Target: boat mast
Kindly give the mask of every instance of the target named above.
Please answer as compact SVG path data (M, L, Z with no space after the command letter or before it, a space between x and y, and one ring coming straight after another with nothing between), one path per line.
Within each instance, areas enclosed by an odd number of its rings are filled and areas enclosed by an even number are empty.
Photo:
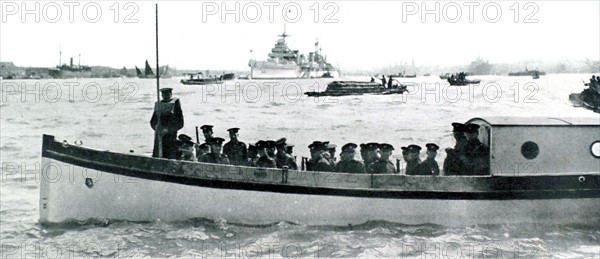
M159 41L158 34L158 4L155 4L156 27L156 65L157 69L156 80L157 105L156 109L157 108L158 108L160 104L160 85L158 69L159 67L159 54L158 45ZM162 146L162 135L158 131L154 134L157 134L158 146L158 158L162 157L163 153ZM161 112L157 111L157 119L159 126L161 121L160 117L160 113ZM146 64L148 64L147 62L146 60Z

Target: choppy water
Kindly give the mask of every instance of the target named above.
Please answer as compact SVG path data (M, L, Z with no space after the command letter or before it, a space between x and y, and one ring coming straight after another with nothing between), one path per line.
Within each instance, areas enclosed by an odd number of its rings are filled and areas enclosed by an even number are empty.
M308 226L277 222L264 226L251 226L228 223L225 219L193 219L177 222L117 222L101 220L42 227L37 225L41 134L51 134L71 142L81 140L85 146L122 152L151 153L153 136L149 121L156 96L155 80L138 79L81 79L70 80L3 81L0 120L2 173L0 217L0 230L2 257L79 257L84 256L125 257L314 258L344 257L445 258L600 258L600 227L564 225L485 225L457 228L432 225L415 226L375 221L355 226ZM600 118L598 114L582 108L572 107L568 100L569 92L580 92L591 75L548 75L536 80L525 77L482 76L482 86L447 87L436 76L403 80L424 83L429 91L424 96L421 89L415 95L355 96L328 98L303 97L302 92L325 88L327 80L281 81L239 81L239 87L232 82L220 87L183 86L176 79L162 80L161 86L174 88L174 94L181 99L185 118L183 133L194 136L196 126L213 123L216 136L227 137L226 128L241 127L240 139L247 142L285 137L296 146L295 153L299 156L308 156L307 145L314 140L328 140L339 145L349 142L388 142L396 147L434 142L445 148L453 145L450 123L475 117L496 116L583 116ZM440 164L443 160L442 151L437 159Z

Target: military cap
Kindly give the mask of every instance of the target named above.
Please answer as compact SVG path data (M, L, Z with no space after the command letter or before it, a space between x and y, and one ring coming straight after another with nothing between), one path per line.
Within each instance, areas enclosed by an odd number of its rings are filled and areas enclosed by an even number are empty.
M372 143L367 143L365 146L366 148L370 150L374 150L378 148L379 148L379 143L371 142Z
M276 146L276 142L272 140L267 140L265 141L264 141L266 149L267 148L275 148Z
M256 142L255 146L257 149L260 148L264 148L265 146L265 141L261 140L260 140Z
M172 93L172 90L174 89L170 88L161 88L159 91L163 93Z
M276 141L275 142L275 143L277 147L286 146L286 143L287 139L285 138L281 138Z
M342 146L342 152L349 151L355 151L357 147L358 146L354 143L348 143Z
M422 149L421 147L417 145L412 144L407 147L407 152L418 152Z
M379 143L379 148L383 151L390 151L394 150L394 147L390 144L385 143L381 143L380 145Z
M185 134L180 134L178 137L179 140L186 142L191 142L192 140L193 139L189 136Z
M214 144L221 145L225 140L223 138L217 137L213 137L215 138L211 138L208 142L210 143L208 144Z
M461 123L455 122L453 123L452 124L453 128L453 132L466 132L466 125Z
M211 130L212 130L213 126L214 125L204 125L200 127L202 130L202 131Z
M248 147L247 151L248 150L249 151L253 151L251 150L256 151L257 147L253 144L249 144Z
M475 124L470 124L466 125L466 132L469 133L473 133L478 132L478 131L480 127L479 125Z
M322 149L323 147L323 142L319 141L315 141L309 145L308 148L313 149Z
M231 128L226 131L236 133L239 131L239 128Z
M199 145L199 149L208 149L209 147L207 143L203 143Z
M426 146L427 150L430 151L437 151L439 148L439 146L433 143L427 143Z
M360 146L361 150L364 149L366 149L366 144L365 143L361 143Z

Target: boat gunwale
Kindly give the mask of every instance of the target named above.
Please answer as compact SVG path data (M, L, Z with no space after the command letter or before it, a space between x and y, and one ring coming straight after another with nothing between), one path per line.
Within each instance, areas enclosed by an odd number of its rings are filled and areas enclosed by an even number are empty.
M95 161L55 150L51 147L62 144L45 135L42 156L48 158L75 165L92 169L136 178L212 188L288 193L315 195L325 195L376 198L409 199L485 200L530 199L600 198L600 174L587 174L544 176L493 176L489 175L479 176L444 176L440 177L428 176L386 175L363 175L328 172L316 172L294 171L303 174L311 174L319 176L351 175L364 178L371 178L371 186L367 188L338 187L327 185L313 185L284 182L284 172L289 173L288 170L260 168L241 166L209 164L185 161L152 158L139 155L118 153L77 146L73 146L77 151L103 153L115 156L128 157L138 157L142 159L153 159L171 164L175 162L182 164L198 164L226 168L240 168L253 169L257 171L280 171L281 178L268 177L271 181L253 181L246 179L219 179L204 177L199 177L186 174L176 174L146 169L136 166L128 167L116 164ZM425 179L430 182L440 181L445 182L458 181L459 185L471 182L476 187L489 186L494 188L487 190L470 189L466 191L461 189L447 190L428 189L424 190L410 190L383 188L372 185L375 178L376 184L379 177L379 183L394 180L402 185L411 180ZM537 184L543 186L549 180L555 184L569 186L563 183L565 177L577 179L577 177L586 177L593 178L587 181L586 188L581 181L575 188L573 182L570 188L556 188L552 185L546 188L532 189L518 189L518 186L531 188L531 186L523 185L523 181L541 179ZM517 183L516 188L502 188L508 185L513 187L511 183ZM393 183L387 185L394 187Z

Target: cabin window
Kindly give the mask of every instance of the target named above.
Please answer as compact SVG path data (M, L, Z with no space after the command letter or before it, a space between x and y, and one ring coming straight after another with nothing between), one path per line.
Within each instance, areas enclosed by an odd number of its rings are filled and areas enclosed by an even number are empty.
M600 141L595 141L590 147L591 154L596 158L600 158Z
M539 149L538 145L534 142L530 141L526 141L521 147L521 153L525 158L530 160L535 158L537 157L539 153Z

